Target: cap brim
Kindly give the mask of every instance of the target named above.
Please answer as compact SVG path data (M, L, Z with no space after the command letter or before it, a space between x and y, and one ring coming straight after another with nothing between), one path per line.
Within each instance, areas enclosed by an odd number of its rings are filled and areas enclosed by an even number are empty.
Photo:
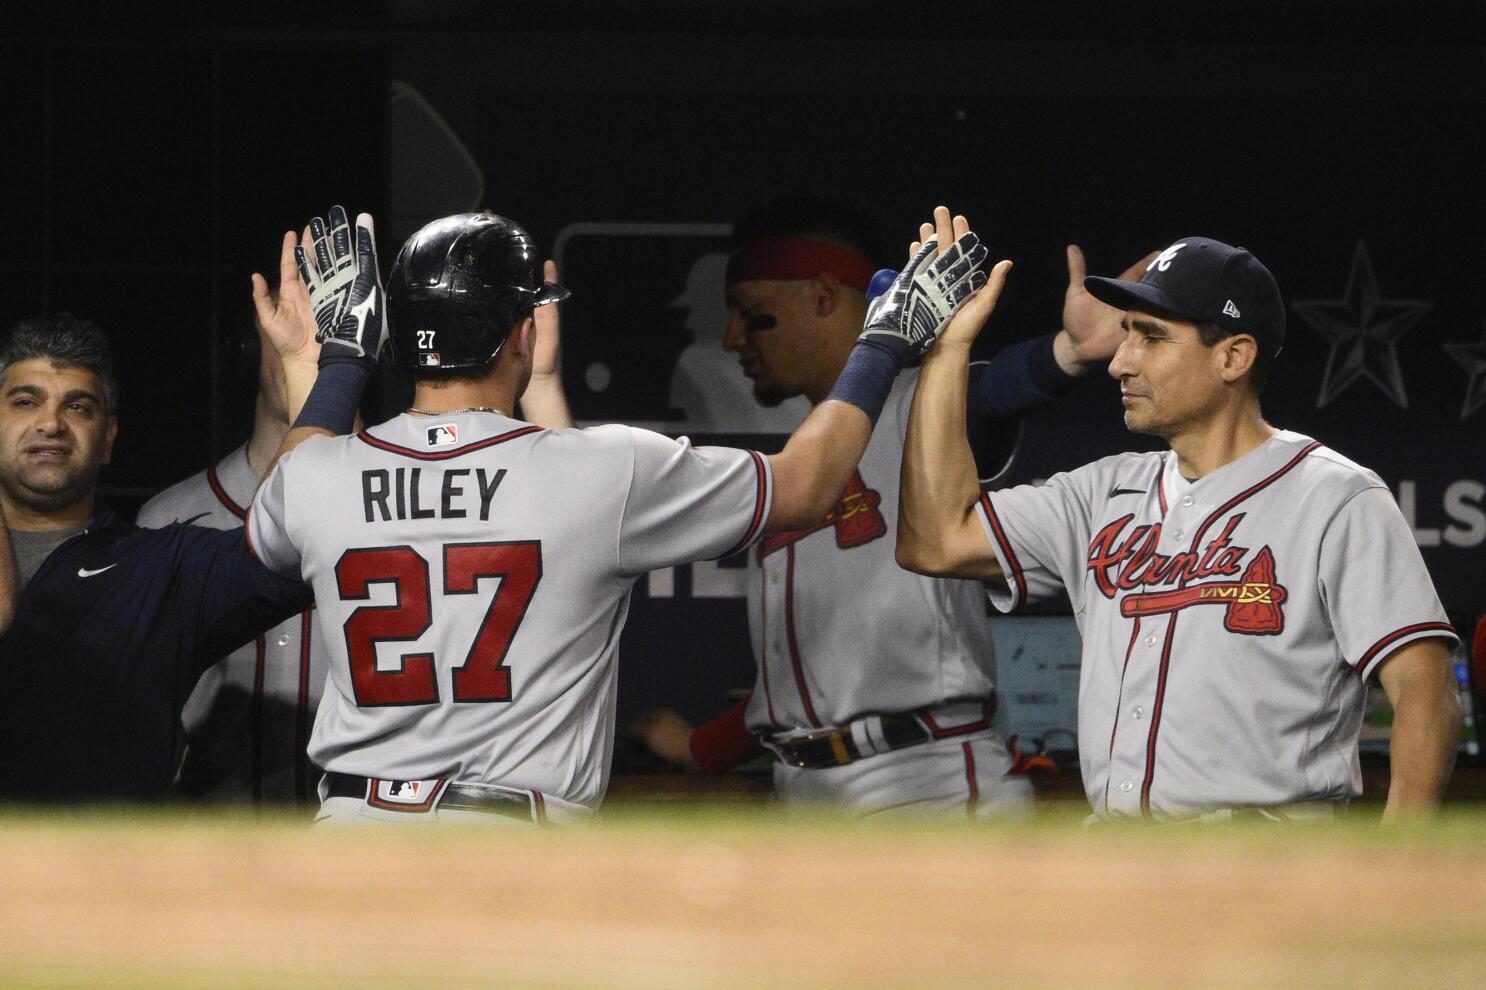
M552 282L544 282L537 292L533 306L538 307L566 300L571 294L570 290L560 284Z
M1140 309L1185 319L1200 319L1193 314L1187 313L1166 294L1159 289L1147 283L1092 276L1084 278L1084 285L1088 292L1100 301L1120 310Z

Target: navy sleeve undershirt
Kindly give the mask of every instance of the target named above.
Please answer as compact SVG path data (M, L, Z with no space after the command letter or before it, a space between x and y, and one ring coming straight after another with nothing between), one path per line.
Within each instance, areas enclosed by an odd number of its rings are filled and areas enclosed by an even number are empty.
M250 555L242 529L221 531L185 526L180 560L187 579L181 586L196 588L196 663L201 670L283 620L309 607L314 599L306 584L276 575Z
M1045 336L1013 344L999 351L989 362L973 364L970 370L967 415L971 421L983 418L1002 419L1019 418L1068 394L1079 379L1067 374L1059 367L1053 352L1053 336Z

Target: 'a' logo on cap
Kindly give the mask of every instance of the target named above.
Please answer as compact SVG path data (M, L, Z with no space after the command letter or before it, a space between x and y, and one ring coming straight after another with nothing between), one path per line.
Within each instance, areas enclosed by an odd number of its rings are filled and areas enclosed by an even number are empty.
M1148 265L1146 271L1149 272L1154 268L1164 271L1168 270L1178 251L1187 246L1185 241L1172 245L1166 249Z

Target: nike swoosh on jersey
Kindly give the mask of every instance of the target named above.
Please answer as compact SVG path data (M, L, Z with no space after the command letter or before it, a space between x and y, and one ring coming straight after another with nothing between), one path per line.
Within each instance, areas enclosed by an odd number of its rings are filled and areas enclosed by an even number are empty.
M91 570L84 568L78 570L77 575L81 578L91 577L109 570L118 565L115 563L97 569Z
M1132 494L1146 494L1146 490L1114 487L1110 491L1107 497L1112 498L1123 495Z

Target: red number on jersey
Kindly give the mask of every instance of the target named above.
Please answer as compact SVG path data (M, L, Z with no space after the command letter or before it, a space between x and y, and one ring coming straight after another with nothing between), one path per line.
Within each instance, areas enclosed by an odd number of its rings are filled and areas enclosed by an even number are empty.
M394 605L358 607L343 626L356 703L364 708L438 703L439 695L433 654L402 654L398 671L381 671L376 666L378 642L414 640L432 625L427 562L409 546L348 550L336 566L338 589L344 601L369 599L369 586L378 583L393 583L398 597ZM501 579L462 667L453 670L453 699L457 702L502 702L512 698L511 673L503 661L541 577L540 543L533 542L455 544L444 547L444 595L476 594L482 577Z
M444 549L445 594L471 594L477 592L480 578L500 578L501 582L463 666L453 672L454 698L456 702L507 702L512 698L511 672L503 663L512 638L523 618L542 573L539 543L533 542L449 544Z
M417 640L431 625L428 563L409 546L347 550L335 566L339 594L344 601L369 599L371 584L393 583L397 596L393 605L359 607L343 625L353 687L358 705L371 707L426 704L439 701L432 653L402 655L400 670L383 672L377 668L377 642Z

